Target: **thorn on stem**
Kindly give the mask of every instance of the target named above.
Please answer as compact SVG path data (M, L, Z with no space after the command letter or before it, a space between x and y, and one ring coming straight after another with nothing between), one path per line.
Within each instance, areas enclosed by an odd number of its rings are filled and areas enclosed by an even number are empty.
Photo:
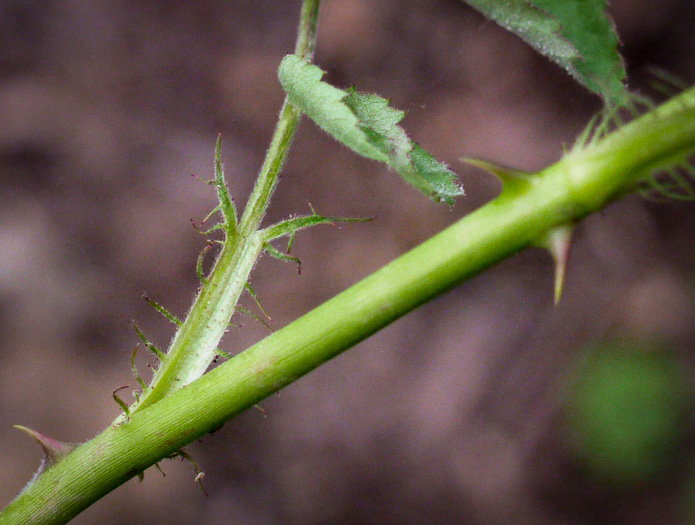
M44 453L44 457L41 470L42 470L54 464L67 455L77 446L77 444L64 442L51 438L40 432L21 425L13 425L13 428L25 433L35 440L42 448Z
M120 407L124 412L126 421L129 421L129 417L130 411L128 406L116 393L120 391L126 389L130 387L130 385L125 385L120 387L113 391L112 396L114 400Z
M536 244L550 252L554 260L555 264L554 293L554 303L558 304L562 294L564 282L574 226L573 224L565 224L556 227L548 231Z
M503 191L519 191L528 186L531 180L533 174L499 165L480 159L466 157L459 159L463 162L481 169L496 176L503 183Z

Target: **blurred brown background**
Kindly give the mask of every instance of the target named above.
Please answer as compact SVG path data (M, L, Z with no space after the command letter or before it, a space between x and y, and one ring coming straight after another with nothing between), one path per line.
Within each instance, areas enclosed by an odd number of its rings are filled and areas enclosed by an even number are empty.
M165 477L152 468L141 483L131 481L76 518L79 524L394 523L650 524L679 522L692 485L691 457L684 453L661 479L637 486L607 488L576 467L560 436L561 385L585 345L621 336L659 341L673 350L688 371L693 364L695 287L694 204L656 203L633 196L584 221L577 230L563 300L553 308L551 258L539 250L525 251L427 305L263 403L267 416L253 409L188 448L206 474L207 498L193 482L193 468L179 460L162 462ZM190 227L215 205L213 190L192 176L211 177L215 136L222 131L226 174L237 201L243 203L262 160L283 96L274 73L283 55L292 51L300 1L54 2L2 0L0 8L0 507L10 501L37 468L40 448L10 426L17 422L67 441L85 441L107 426L119 412L110 392L133 381L128 360L137 340L131 325L133 318L164 348L172 328L141 299L143 292L183 316L197 286L194 263L206 240ZM530 171L555 161L601 104L558 68L457 0L326 0L322 7L317 58L332 83L380 93L408 112L404 125L412 137L459 173L468 193L453 211L429 201L380 165L357 157L304 121L267 221L310 210L333 216L377 216L374 222L313 229L298 236L294 249L304 262L301 277L294 266L262 258L251 280L277 329L492 198L499 189L494 179L459 162L461 156L477 156ZM691 0L614 0L610 9L621 37L632 88L648 91L650 66L665 69L691 84L695 78L695 11ZM268 331L244 318L223 343L227 351L241 351Z

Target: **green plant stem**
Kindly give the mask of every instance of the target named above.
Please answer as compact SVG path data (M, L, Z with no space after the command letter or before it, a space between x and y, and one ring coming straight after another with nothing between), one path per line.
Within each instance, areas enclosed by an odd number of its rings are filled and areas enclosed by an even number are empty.
M301 111L290 103L287 95L284 100L277 126L257 180L240 222L240 230L242 234L254 231L258 228L265 213L276 184L301 116ZM302 7L298 35L294 52L311 62L314 54L319 5L320 0L305 0Z
M535 176L508 183L499 197L322 305L192 383L131 417L129 421L111 428L76 449L45 472L0 514L0 524L64 523L106 493L197 438L221 426L228 419L265 398L429 300L484 269L530 245L546 231L580 219L629 191L649 172L675 159L681 159L695 152L695 88L605 138L594 147L576 150Z
M148 407L203 375L215 357L218 344L226 330L251 271L264 246L258 231L262 219L266 212L302 113L291 104L286 97L265 159L239 225L238 232L227 232L223 248L207 281L203 286L183 324L177 332L164 359L160 364L152 382L129 408L131 414ZM319 5L319 0L305 0L302 6L295 52L309 59L314 55ZM124 413L117 418L116 423L123 422L126 417Z
M177 332L165 360L149 388L144 391L139 400L129 408L131 413L142 410L203 375L216 354L217 345L226 330L249 275L263 247L263 237L255 232L245 238L240 237L225 244L215 266L213 273L203 287L183 325ZM121 414L116 422L124 421L125 417Z
M316 39L317 25L320 0L304 0L301 12L298 32L298 36L295 47L295 54L299 55L311 62L314 56Z

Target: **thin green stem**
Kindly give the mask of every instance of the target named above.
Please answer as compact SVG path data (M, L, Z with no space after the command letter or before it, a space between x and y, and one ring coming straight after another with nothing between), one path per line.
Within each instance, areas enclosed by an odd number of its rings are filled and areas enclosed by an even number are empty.
M273 138L253 190L250 196L240 223L240 230L242 234L257 230L266 212L271 197L277 183L279 173L283 165L301 116L301 111L290 103L288 97L285 97ZM302 7L298 35L295 48L295 54L300 55L310 61L313 57L315 46L318 15L320 0L305 0Z
M219 342L226 330L251 271L264 246L258 229L268 207L300 118L301 112L285 99L279 119L263 164L245 210L238 230L228 230L223 249L217 259L210 276L205 282L186 319L176 334L165 357L155 374L151 385L140 394L139 398L130 408L131 414L149 406L200 377L214 359ZM305 0L302 6L295 52L310 59L313 55L315 44L319 5L319 0ZM124 413L116 420L119 424L125 420Z
M302 7L298 32L298 37L296 41L295 54L301 56L308 61L312 61L314 56L318 16L320 0L305 0Z
M270 198L274 191L278 179L278 175L283 165L301 116L300 110L293 106L286 97L280 112L278 123L266 156L265 160L248 201L238 229L243 234L257 230L266 212Z
M186 320L176 334L160 368L156 373L151 385L142 393L138 401L130 407L131 414L147 407L202 376L212 360L217 354L217 345L227 329L240 295L243 291L250 273L263 247L263 236L255 232L242 242L225 244L212 274L201 290ZM125 418L121 415L117 421L121 421Z
M651 171L695 152L695 88L660 109L676 108L671 112L653 112L628 125L592 147L573 152L535 176L509 183L499 197L317 308L182 389L175 392L82 445L47 470L0 514L0 525L32 523L63 524L93 502L143 470L285 386L429 300L501 260L534 243L544 233L595 212L633 187Z

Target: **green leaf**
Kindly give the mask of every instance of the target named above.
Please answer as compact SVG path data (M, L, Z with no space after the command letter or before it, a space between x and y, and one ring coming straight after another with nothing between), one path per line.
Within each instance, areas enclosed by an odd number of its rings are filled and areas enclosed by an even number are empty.
M496 0L463 0L506 29L515 33L539 52L545 55L565 69L579 82L592 91L603 96L608 103L620 105L625 102L627 92L624 83L626 75L624 64L617 50L618 38L607 14L605 0L507 0L503 2Z
M279 79L291 102L305 113L319 126L339 141L346 145L362 156L383 162L388 162L388 156L380 149L374 145L360 127L358 118L348 106L342 102L347 94L342 90L321 81L324 73L320 68L309 63L296 55L289 55L284 58L279 67Z
M406 180L433 199L452 205L455 197L464 194L457 181L455 174L444 164L438 161L430 154L418 145L411 142L412 149L408 152L407 157L401 166L395 166L398 173Z
M630 486L659 479L673 468L675 451L686 437L688 414L692 408L687 375L683 374L682 365L671 352L655 346L625 342L616 342L603 346L591 348L579 361L575 377L567 383L565 419L568 447L581 463L586 472L603 481L619 486Z
M402 151L410 146L410 140L405 132L398 124L405 116L405 112L389 106L390 101L375 94L357 92L354 88L349 88L341 102L349 107L358 119L360 128L374 145L389 156L393 150Z
M388 100L377 95L357 92L353 88L343 91L321 80L324 73L320 68L295 55L287 55L279 67L279 79L289 98L290 102L307 114L316 124L342 143L362 156L388 164L407 181L434 200L452 205L456 196L463 195L463 191L457 181L456 175L444 164L439 162L412 141L398 124L404 116L404 112L390 107Z

